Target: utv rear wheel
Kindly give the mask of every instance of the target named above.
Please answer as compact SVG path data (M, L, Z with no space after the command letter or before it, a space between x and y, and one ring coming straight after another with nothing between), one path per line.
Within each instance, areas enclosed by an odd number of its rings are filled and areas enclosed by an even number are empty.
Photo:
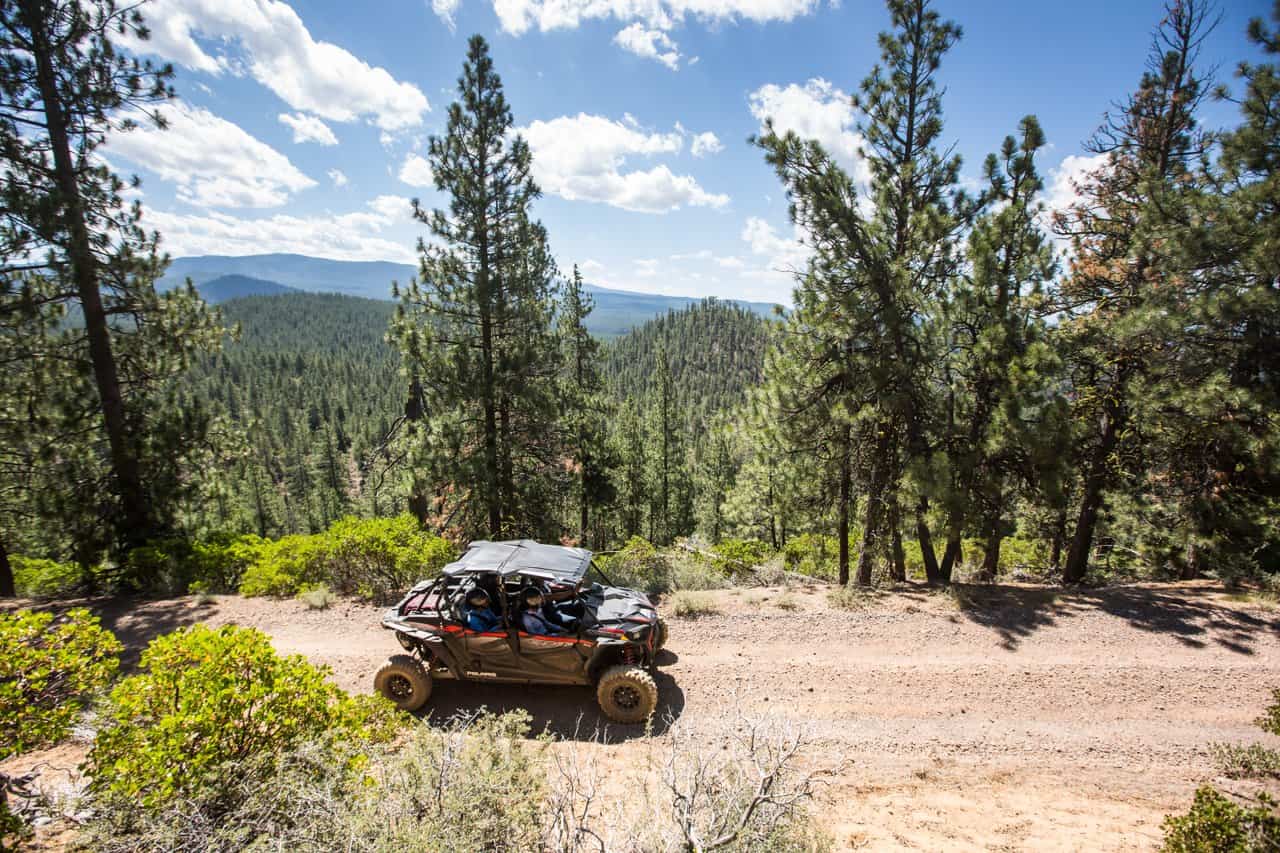
M394 655L375 673L374 686L376 690L402 710L410 712L417 711L425 705L432 692L432 680L429 673L418 660L408 655Z
M608 718L618 723L631 724L643 722L651 716L656 707L658 696L657 686L652 677L646 670L636 666L618 665L605 670L598 683L597 696L601 710Z

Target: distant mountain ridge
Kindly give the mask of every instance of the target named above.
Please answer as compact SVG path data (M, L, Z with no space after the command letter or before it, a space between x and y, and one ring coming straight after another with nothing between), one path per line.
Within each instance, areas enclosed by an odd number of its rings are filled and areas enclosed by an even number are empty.
M215 255L175 258L159 284L161 290L179 286L189 277L211 303L242 296L279 294L292 290L335 293L381 300L391 300L391 281L405 283L418 272L415 266L385 261L340 261L293 254L264 254L247 256L225 256ZM668 296L610 289L588 284L587 288L596 302L588 324L591 333L605 337L614 337L672 310L680 310L702 300L696 297ZM769 303L729 300L761 316L769 316L775 307ZM205 289L210 286L219 294L239 289L237 294L215 298Z
M195 285L197 290L206 303L219 304L229 300L251 296L277 295L302 292L297 289L280 284L276 282L238 274L228 274Z

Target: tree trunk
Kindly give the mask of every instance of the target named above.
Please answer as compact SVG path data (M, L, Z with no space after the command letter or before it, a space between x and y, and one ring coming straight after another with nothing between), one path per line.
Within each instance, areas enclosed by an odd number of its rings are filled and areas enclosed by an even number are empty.
M999 510L992 510L988 516L985 526L985 553L980 575L984 582L994 582L998 574L1000 548L1003 536L1001 532L1000 515Z
M895 461L889 458L889 451L892 445L887 428L876 444L869 492L863 517L863 529L859 555L856 582L860 586L870 586L872 579L872 571L878 540L883 524L885 494L890 478L890 470Z
M939 568L939 576L942 584L947 584L951 583L954 566L961 556L962 550L962 541L958 531L953 531L949 535L945 548L943 558Z
M927 515L929 507L927 496L921 495L916 507L916 531L921 550L927 581L930 586L939 586L942 581L942 573L936 557L932 542L931 535L927 522Z
M16 596L15 581L5 541L0 537L0 598L10 598Z
M1063 572L1063 583L1078 583L1083 581L1087 570L1097 518L1103 502L1103 490L1107 480L1110 454L1114 451L1118 439L1119 417L1113 406L1109 406L1102 436L1090 459L1089 468L1083 484L1080 511Z
M838 507L838 580L842 586L848 584L850 575L849 546L849 528L851 477L848 441L848 427L844 434L845 440L842 444Z
M889 523L891 532L892 558L890 574L892 580L899 583L906 582L905 555L902 543L901 530L901 512L898 504L895 499L891 506Z
M72 156L68 127L70 119L64 114L52 59L52 49L48 39L46 10L41 0L22 0L21 7L31 33L38 86L41 94L54 162L54 176L68 234L67 255L81 305L90 357L107 435L113 476L119 493L123 518L122 543L126 548L141 544L153 536L153 521L150 504L142 485L138 459L127 435L126 412L106 314L97 280L97 266Z

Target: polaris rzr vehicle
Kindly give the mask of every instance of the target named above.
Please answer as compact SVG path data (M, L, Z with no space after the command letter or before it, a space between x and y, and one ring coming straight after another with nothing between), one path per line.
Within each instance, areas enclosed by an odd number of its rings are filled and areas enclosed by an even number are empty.
M521 541L473 542L459 560L447 565L438 578L417 583L398 604L384 612L383 625L409 654L394 655L375 675L375 689L406 711L417 711L429 700L435 679L528 684L594 685L602 713L620 724L646 721L657 705L657 688L651 673L656 653L666 642L667 628L647 596L635 590L611 586L587 550ZM543 613L558 620L555 635L531 634L522 629L522 609L535 590L541 593ZM482 632L468 628L468 599L478 599L477 588L485 591L498 624Z

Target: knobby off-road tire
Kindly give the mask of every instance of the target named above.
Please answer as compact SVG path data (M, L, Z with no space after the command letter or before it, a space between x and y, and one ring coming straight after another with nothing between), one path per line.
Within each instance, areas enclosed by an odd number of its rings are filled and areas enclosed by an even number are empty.
M655 629L656 633L654 645L654 650L657 651L665 647L669 634L669 627L665 619L659 619Z
M417 711L425 705L432 692L433 683L429 671L415 658L408 655L394 655L375 673L374 686L376 690L402 710L410 712Z
M643 722L651 716L657 706L658 690L652 676L643 668L625 665L616 665L605 670L598 683L597 698L602 712L610 719L618 723L631 724Z

